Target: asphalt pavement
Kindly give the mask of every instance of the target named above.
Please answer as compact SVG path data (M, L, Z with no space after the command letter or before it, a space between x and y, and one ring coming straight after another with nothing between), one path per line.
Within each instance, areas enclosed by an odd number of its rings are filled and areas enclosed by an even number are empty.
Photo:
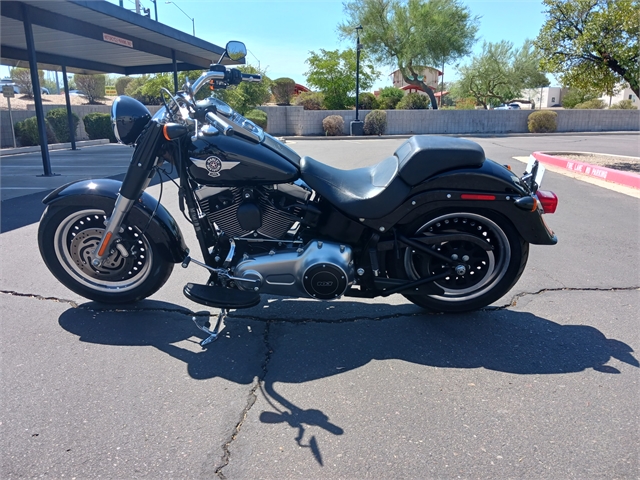
M110 145L52 154L53 178L38 177L38 154L1 158L2 230L0 237L0 356L0 478L40 477L89 479L268 478L541 478L638 478L640 474L640 355L640 202L638 198L547 170L542 186L560 196L558 211L546 219L559 238L557 246L532 246L526 271L511 292L488 309L461 315L428 315L399 295L373 300L343 299L333 302L267 297L255 308L231 312L221 338L203 350L197 343L203 338L190 319L204 309L181 295L187 281L204 282L208 274L197 266L177 267L167 284L151 298L133 307L109 308L89 302L57 283L39 257L36 236L42 196L57 186L77 178L122 177L131 154L127 147ZM540 150L571 150L640 156L639 135L479 137L488 157L522 171L525 165L511 158ZM342 168L354 168L383 160L403 141L398 139L298 140L289 143L296 151ZM174 186L165 182L162 201L174 215L194 252L198 244L178 210ZM160 185L148 189L157 197Z

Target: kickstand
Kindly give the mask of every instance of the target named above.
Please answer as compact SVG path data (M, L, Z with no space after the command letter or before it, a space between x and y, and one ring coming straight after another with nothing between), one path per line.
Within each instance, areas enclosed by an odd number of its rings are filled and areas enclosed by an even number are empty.
M211 330L205 326L198 323L197 317L193 316L192 319L195 324L197 328L210 335L199 343L202 347L211 343L217 339L219 335L219 331L223 320L228 314L228 309L221 309L216 322L215 326L213 330Z

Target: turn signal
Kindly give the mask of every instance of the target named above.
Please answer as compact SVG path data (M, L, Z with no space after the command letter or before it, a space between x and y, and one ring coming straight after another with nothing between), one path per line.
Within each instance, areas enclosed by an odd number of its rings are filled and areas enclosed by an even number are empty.
M553 192L549 191L537 190L536 195L542 206L545 213L551 214L555 212L557 207L558 202L558 198Z
M535 197L531 196L526 196L528 197L523 197L515 200L515 205L520 208L524 210L533 212L537 210L538 205L538 201Z
M171 141L176 139L183 135L188 131L187 127L180 124L174 123L168 123L163 126L163 135L166 140Z

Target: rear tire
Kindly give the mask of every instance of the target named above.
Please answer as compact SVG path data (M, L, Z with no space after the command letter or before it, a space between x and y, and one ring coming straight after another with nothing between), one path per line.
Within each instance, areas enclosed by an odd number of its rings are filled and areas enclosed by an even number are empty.
M145 225L140 226L128 224L125 220L121 234L121 247L113 248L110 256L105 259L102 266L95 268L91 262L93 253L102 237L106 215L104 211L96 208L78 205L61 207L49 206L45 211L39 225L38 238L41 255L52 274L69 289L84 297L101 303L120 304L136 302L153 294L167 281L173 269L173 263L162 258L154 244L142 231Z
M493 212L442 212L420 220L407 229L410 236L417 237L424 233L432 235L458 233L470 234L493 246L491 251L486 251L474 243L462 240L445 242L432 246L436 252L451 258L456 258L460 265L464 266L465 273L461 275L454 273L442 280L433 282L444 290L443 295L404 295L409 301L429 310L439 312L460 312L476 310L494 302L506 294L517 282L524 270L528 258L529 246L507 219ZM394 252L387 259L390 277L414 280L445 272L447 268L440 260L410 248L406 248L400 251L400 260Z

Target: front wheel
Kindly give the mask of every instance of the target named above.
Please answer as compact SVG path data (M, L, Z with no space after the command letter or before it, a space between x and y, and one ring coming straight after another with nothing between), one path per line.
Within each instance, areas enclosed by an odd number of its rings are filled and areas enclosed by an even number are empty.
M39 226L38 237L40 252L48 268L59 281L74 292L86 298L103 303L131 303L152 295L168 280L173 268L173 264L162 258L154 244L142 230L145 226L133 225L123 222L118 243L113 244L111 253L99 267L92 266L93 255L102 237L105 227L106 213L102 210L89 207L75 206L59 207L49 206L44 213Z
M458 269L443 279L433 282L444 291L439 295L404 295L412 302L426 309L441 312L461 312L479 309L494 302L506 294L518 280L523 272L528 258L529 246L510 223L505 218L491 212L451 212L438 214L411 227L411 237L448 235L449 239L431 246L434 251L453 260ZM429 255L411 248L407 248L401 252L399 260L395 254L389 260L389 272L393 277L414 280L447 272L451 267ZM451 234L461 234L474 236L477 241L470 241L469 236L451 240ZM484 249L482 243L491 246Z

